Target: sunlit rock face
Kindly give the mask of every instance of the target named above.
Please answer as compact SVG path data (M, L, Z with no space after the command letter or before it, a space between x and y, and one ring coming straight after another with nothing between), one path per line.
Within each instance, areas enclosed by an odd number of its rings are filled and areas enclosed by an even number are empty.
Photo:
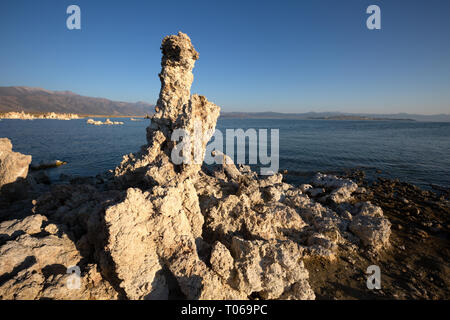
M120 166L116 168L115 174L119 181L129 186L143 185L162 185L174 179L176 175L175 171L183 177L194 177L200 169L204 158L206 145L213 134L220 111L219 107L210 102L203 96L195 94L191 96L190 90L194 78L192 71L199 55L193 46L190 39L186 34L179 32L178 34L165 37L162 42L161 49L163 55L161 63L162 69L159 75L161 83L161 89L155 110L156 111L147 130L147 145L142 147L141 151L136 154L132 154L125 156ZM184 150L180 154L188 158L188 163L174 164L172 160L172 152L177 146L177 142L171 140L175 130L183 132L190 140L190 147L188 151Z
M31 164L32 158L30 155L24 155L17 152L13 152L12 147L11 141L6 138L0 138L0 193L2 188L15 183L19 180L27 178L30 162Z

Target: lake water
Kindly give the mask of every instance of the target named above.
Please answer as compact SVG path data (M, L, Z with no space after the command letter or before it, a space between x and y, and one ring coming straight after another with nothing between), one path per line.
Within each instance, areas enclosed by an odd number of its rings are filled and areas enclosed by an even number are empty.
M329 172L340 172L345 169L356 168L364 169L370 177L379 169L384 176L395 178L426 187L432 184L450 187L450 123L387 121L349 121L313 120L219 119L217 128L223 132L228 128L279 129L280 161L280 170L286 170L295 174L286 176L287 182L298 183L306 182L316 171ZM145 129L150 120L131 121L127 118L114 121L124 121L124 125L108 126L99 126L87 125L85 120L60 121L56 120L0 120L0 137L8 137L13 142L14 150L26 154L32 154L34 163L57 159L67 161L67 165L47 171L51 179L57 179L61 173L78 176L91 176L114 168L122 160L122 155L137 151L146 141Z

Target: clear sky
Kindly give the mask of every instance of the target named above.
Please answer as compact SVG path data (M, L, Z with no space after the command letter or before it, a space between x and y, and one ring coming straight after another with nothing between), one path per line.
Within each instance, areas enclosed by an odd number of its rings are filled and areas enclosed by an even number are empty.
M1 0L0 8L0 86L20 85L46 88L52 90L70 90L83 95L109 98L115 100L156 102L160 86L158 75L160 68L160 44L163 36L183 31L189 35L200 56L196 64L192 92L202 94L226 111L266 111L289 112L330 111L376 113L450 113L450 0L401 1L330 0L286 1L215 1L153 1L47 0L41 1ZM381 30L368 30L366 26L366 7L376 3L381 9ZM81 30L68 30L66 26L66 8L75 3L81 8Z

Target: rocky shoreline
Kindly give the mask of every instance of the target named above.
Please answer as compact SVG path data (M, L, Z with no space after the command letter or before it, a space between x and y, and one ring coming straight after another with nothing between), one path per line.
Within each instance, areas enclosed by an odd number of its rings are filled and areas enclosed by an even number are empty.
M134 118L132 116L120 115L83 115L72 113L57 113L53 112L37 114L28 113L22 112L14 112L0 113L0 119L21 120L34 120L38 119L61 120L74 120L88 118L88 124L97 124L95 125L104 124L108 125L115 124L123 124L123 122L112 121L108 118L120 117L118 118L131 118L130 121L142 121ZM105 122L97 121L90 118L107 118ZM141 117L144 118L144 116ZM134 116L135 117L139 116Z
M312 260L305 264L310 270L318 267L316 277L311 278L311 285L320 299L448 299L450 296L448 275L450 274L448 263L450 256L448 241L450 225L450 208L448 191L442 191L438 193L421 189L417 186L394 179L379 177L374 181L369 181L365 176L364 171L355 170L342 176L351 179L367 192L355 194L351 203L364 202L368 201L380 207L384 215L392 224L389 249L375 254L361 250L351 252L344 249L339 251L338 263L330 264L323 261ZM361 283L366 280L365 269L369 265L379 265L382 273L382 290L367 290Z
M53 112L46 113L42 114L36 114L26 113L22 111L23 112L11 112L0 114L0 119L9 119L26 120L43 119L66 120L79 119L83 118L79 116L80 115L70 113L66 113L60 114Z
M172 131L179 129L193 132L195 124L200 123L204 132L213 132L221 109L200 95L191 95L192 71L198 55L186 34L164 37L162 44L161 90L155 113L147 130L147 144L134 154L126 155L116 169L92 178L76 179L53 185L41 176L27 173L31 158L14 152L8 139L0 139L0 299L301 299L343 299L358 298L425 299L448 298L448 195L441 197L410 185L384 180L369 185L359 172L345 178L318 173L310 183L297 186L285 183L281 173L260 177L247 166L226 163L207 167L198 163L174 165L169 158L176 145L170 138ZM379 265L382 273L382 290L367 290L365 270L371 264ZM67 288L73 277L67 269L75 266L80 269L79 288ZM199 143L203 157L210 135ZM415 281L404 280L405 274Z

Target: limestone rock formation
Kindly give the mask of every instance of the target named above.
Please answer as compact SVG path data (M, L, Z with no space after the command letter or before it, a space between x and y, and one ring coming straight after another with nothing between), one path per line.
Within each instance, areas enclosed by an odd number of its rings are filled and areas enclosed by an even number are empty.
M28 155L24 155L20 153L12 151L12 145L10 140L6 138L0 138L0 189L5 185L13 183L20 179L25 179L28 173L28 169L32 159L32 157Z
M383 216L382 209L369 203L361 203L356 207L359 209L359 213L355 216L353 218L349 228L352 232L360 238L364 245L371 247L376 250L378 250L389 246L389 239L391 232L391 223Z
M147 130L147 144L134 154L126 155L112 174L56 186L32 201L33 207L29 213L0 223L0 299L35 299L44 298L67 299L165 299L176 298L199 299L315 299L309 280L314 274L306 269L304 260L310 258L335 260L340 246L349 246L358 243L380 250L389 244L390 226L381 209L369 203L354 203L353 196L358 187L353 181L319 173L310 185L295 186L285 183L281 174L261 178L247 166L235 166L227 155L215 150L213 155L223 160L216 166L202 167L207 143L214 132L220 109L202 96L190 93L193 77L192 71L198 55L188 36L181 33L163 38L162 47L161 90L155 113ZM72 266L80 266L80 289L71 291L67 284L71 276L66 270ZM19 167L5 165L5 177L26 177L27 157ZM2 158L13 157L9 140L1 140ZM174 161L174 154L184 161Z
M341 179L334 176L326 175L319 172L314 178L312 184L319 187L323 187L329 189L331 189L331 193L327 197L331 199L334 203L341 203L346 202L351 199L351 194L357 190L358 185L352 181L348 179Z
M44 221L48 221L46 217L41 215L32 215L22 219L15 219L7 221L0 223L0 243L5 242L14 238L21 234L27 234L31 235L40 233Z
M213 246L211 252L211 256L210 261L212 268L224 281L228 283L234 276L233 271L234 273L234 260L229 250L221 242L217 241Z
M258 293L263 299L275 299L283 296L283 299L295 299L310 300L316 298L307 281L309 275L302 262L303 254L303 249L298 245L290 241L246 241L237 237L233 237L231 248L236 258L236 263L237 275L235 279L235 286L250 296L254 292ZM293 286L297 287L293 290Z
M193 80L192 70L199 55L194 48L188 36L180 32L176 35L168 36L163 39L161 48L163 55L161 63L162 69L159 75L161 82L161 91L155 108L156 112L151 120L151 124L147 129L148 146L143 146L141 151L134 155L125 156L121 164L115 171L116 177L130 186L146 183L148 185L163 185L175 177L176 167L181 167L182 175L186 177L195 175L200 170L204 157L206 146L214 132L217 119L219 115L220 108L207 100L204 96L190 95L190 90ZM172 140L172 135L176 130L186 133L185 137L192 137L189 150L180 150L180 154L187 158L182 164L173 164L170 160L173 150L177 148L177 143Z
M124 123L125 122L115 121L111 121L110 119L106 119L104 122L97 120L99 121L96 121L92 119L89 119L85 122L88 124L99 126L102 125L123 125Z
M117 298L117 294L108 283L103 280L96 270L95 264L86 266L83 274L80 274L80 288L69 290L66 285L71 276L67 269L80 263L82 258L72 241L63 233L58 235L59 231L56 225L43 226L47 221L46 217L39 215L32 215L24 219L4 222L0 224L1 243L0 250L0 299L41 299L45 298L58 299L108 299Z

